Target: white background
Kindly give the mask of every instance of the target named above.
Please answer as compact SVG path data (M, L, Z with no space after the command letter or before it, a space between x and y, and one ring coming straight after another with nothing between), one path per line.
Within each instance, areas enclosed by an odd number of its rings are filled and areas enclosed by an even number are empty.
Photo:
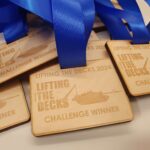
M4 132L0 133L0 150L82 150L86 149L87 150L107 150L111 149L116 150L150 150L150 96L145 96L137 98L130 98L134 114L134 119L132 122L121 124L98 128L81 131L67 133L50 136L39 138L34 137L31 132L31 126L30 122L12 129L8 130ZM146 19L149 19L150 13L144 13L147 14ZM145 6L140 4L141 7ZM138 0L143 1L145 0Z

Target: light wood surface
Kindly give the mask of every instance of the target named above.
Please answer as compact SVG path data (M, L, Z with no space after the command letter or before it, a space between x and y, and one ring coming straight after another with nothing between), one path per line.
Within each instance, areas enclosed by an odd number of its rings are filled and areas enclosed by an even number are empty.
M7 128L23 123L29 120L30 117L27 105L24 94L21 83L19 81L16 81L6 84L2 87L0 87L0 131Z
M150 97L148 94L147 96L135 97L137 98L130 97L130 101L133 109L134 115L134 121L127 123L97 128L92 129L61 134L39 138L35 138L31 133L31 124L29 123L23 125L16 128L11 129L0 134L0 143L1 149L10 150L8 149L23 150L46 150L50 149L59 150L85 150L83 149L89 150L93 149L98 150L102 149L107 150L113 149L118 150L150 150L150 141L149 143L150 135L150 126L149 128L150 120L150 108L149 110L150 102ZM143 0L137 0L143 2ZM148 13L145 14L148 16ZM98 35L101 37L101 34ZM25 89L28 91L28 88ZM29 84L28 82L25 83Z
M11 149L22 150L45 150L49 149L66 150L85 150L83 149L89 150L93 149L96 150L103 149L108 150L112 149L119 150L150 150L150 141L149 143L150 136L150 130L149 126L150 122L150 108L149 110L150 102L150 95L146 96L143 96L135 98L131 97L129 98L133 109L134 117L134 121L127 123L108 126L79 131L74 132L66 133L38 138L33 137L31 130L31 124L30 122L18 127L11 129L0 134L0 142L1 148L7 150ZM27 95L30 95L29 89L29 85L28 81L24 81L26 82L25 88ZM109 39L109 37L104 32L102 34L98 34L101 40L102 36ZM28 97L28 101L30 101L29 96Z
M39 136L58 133L101 126L119 123L133 120L133 116L129 102L129 100L121 84L109 57L104 46L106 43L98 41L92 41L89 46L87 51L94 54L88 57L88 63L86 67L75 68L69 69L60 69L59 65L57 65L47 68L44 70L32 75L30 80L31 88L31 107L32 131L35 136Z
M128 41L110 41L107 43L108 49L111 53L114 60L123 78L130 93L131 94L134 96L138 96L148 94L150 94L150 44L138 44L136 45L132 44Z

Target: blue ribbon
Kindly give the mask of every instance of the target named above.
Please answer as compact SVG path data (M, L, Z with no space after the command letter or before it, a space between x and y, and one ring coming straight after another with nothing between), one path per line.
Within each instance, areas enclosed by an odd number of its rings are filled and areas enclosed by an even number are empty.
M27 0L1 0L0 5L0 13L5 15L0 16L0 31L4 33L5 38L8 43L13 41L21 37L26 35L27 31L27 26L25 22L25 14L21 8L25 9L41 17L45 20L49 22L53 27L55 32L56 42L58 55L60 64L62 68L75 67L86 65L86 48L87 44L92 28L94 20L95 15L94 4L94 0L69 0L71 1L65 0ZM17 22L18 24L17 28L16 28ZM16 29L16 32L12 31ZM12 13L13 17L10 15ZM16 13L12 12L15 11Z
M129 0L131 1L125 0L118 0L119 4L122 6L123 10L117 9L114 6L110 0L103 0L105 1L99 0L95 0L96 10L98 14L101 19L105 24L111 35L112 39L119 39L128 40L132 40L134 44L139 44L148 43L150 40L150 35L149 31L145 25L144 22L142 15L137 4L135 0ZM126 27L123 21L123 18L126 22L127 21L129 28ZM130 31L132 31L132 34L130 34Z
M144 0L146 1L149 6L150 4L150 0Z
M96 11L101 19L105 24L109 31L112 38L115 39L132 40L136 44L147 43L150 39L149 28L145 26L142 15L136 2L136 0L118 0L119 4L120 4L124 10L116 9L110 0L62 0L0 0L0 32L3 32L6 40L8 43L16 40L26 35L28 31L26 20L26 16L27 10L39 16L48 22L53 26L55 33L57 49L60 64L62 68L75 67L86 65L86 48L87 44L92 28L94 20L95 13L94 8L96 5ZM127 21L128 29L124 24L123 20ZM149 4L150 0L146 0ZM95 6L93 5L95 1ZM130 33L132 30L132 34Z
M27 29L25 14L26 13L17 6L11 3L8 6L7 4L7 0L3 1L0 1L0 32L3 32L5 38L8 43L12 42L26 35L28 30Z

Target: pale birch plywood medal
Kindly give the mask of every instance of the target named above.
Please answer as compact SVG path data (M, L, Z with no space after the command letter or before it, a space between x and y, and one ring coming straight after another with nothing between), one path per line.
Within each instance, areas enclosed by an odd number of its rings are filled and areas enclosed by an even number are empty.
M144 95L146 94L150 94L150 44L141 44L134 45L132 44L128 41L109 41L107 44L108 49L110 52L124 81L131 95L136 96Z
M101 126L130 121L132 120L133 116L128 97L127 96L118 77L106 51L103 43L103 50L98 54L103 53L102 57L97 58L99 47L101 46L99 41L92 41L90 48L91 48L91 52L95 53L95 59L93 54L92 58L88 56L88 62L86 67L82 67L69 69L65 69L61 70L59 65L52 66L30 76L30 80L31 86L31 107L32 129L34 136L40 136L59 133Z
M1 131L8 128L16 125L21 124L28 121L30 117L30 116L27 105L24 94L21 83L19 81L15 81L15 82L8 83L6 84L2 87L0 87L0 131Z

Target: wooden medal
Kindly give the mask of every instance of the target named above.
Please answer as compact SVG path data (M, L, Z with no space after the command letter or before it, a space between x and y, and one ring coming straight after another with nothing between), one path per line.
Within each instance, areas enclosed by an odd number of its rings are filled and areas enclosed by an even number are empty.
M110 52L115 63L126 85L130 94L134 96L139 96L147 94L150 94L150 44L140 44L134 45L129 41L110 41L108 42L107 43L107 47Z
M92 41L89 46L87 51L92 51L87 53L87 55L93 53L93 55L88 57L88 62L86 67L73 68L69 69L60 69L59 64L45 69L34 74L30 76L31 92L31 101L32 131L35 136L40 136L59 133L101 126L113 124L130 121L133 119L133 116L129 100L124 90L115 70L109 57L107 54L106 49L104 49L104 44L98 40L96 41ZM103 50L101 48L103 44Z
M30 118L30 116L26 101L23 90L21 83L19 81L15 81L3 85L3 87L0 87L0 131L2 131L3 130L19 124L21 124L28 121Z

